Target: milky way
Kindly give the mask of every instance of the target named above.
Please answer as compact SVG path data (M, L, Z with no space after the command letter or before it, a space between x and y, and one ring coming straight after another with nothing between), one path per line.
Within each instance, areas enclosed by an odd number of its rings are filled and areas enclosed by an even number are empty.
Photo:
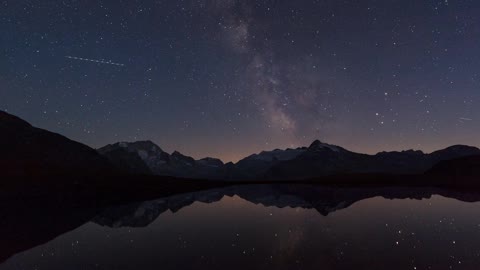
M355 151L373 153L384 150L420 149L427 152L454 144L479 145L480 120L480 54L478 50L480 27L480 2L463 0L456 1L376 0L355 1L217 0L155 1L99 1L94 4L71 0L57 1L24 1L2 0L0 6L0 108L40 126L95 147L115 142L150 139L169 152L176 150L195 157L214 156L229 161L263 150L307 145L317 139Z

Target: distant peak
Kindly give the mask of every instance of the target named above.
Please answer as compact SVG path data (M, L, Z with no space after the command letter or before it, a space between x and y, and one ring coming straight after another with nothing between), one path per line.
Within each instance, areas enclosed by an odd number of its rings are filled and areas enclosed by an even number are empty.
M453 145L444 149L438 150L431 153L434 154L449 152L455 152L459 153L461 152L474 154L478 154L480 153L480 149L476 147L472 146L464 145Z
M317 139L316 141L315 139L314 143L313 141L309 147L310 148L314 148L325 145L325 144L321 142L321 141Z
M423 151L419 150L410 149L408 150L403 150L402 153L404 153L412 155L424 155L425 153Z
M177 151L174 151L171 156L174 160L179 161L185 163L187 163L191 165L195 163L195 159L189 156L184 155Z
M125 141L107 145L98 149L102 152L107 152L112 151L118 148L122 148L130 152L142 151L154 153L165 153L160 147L148 139L147 141L145 141L125 142Z
M478 149L477 147L465 145L457 144L458 145L453 145L449 147L445 148L446 149Z
M206 158L202 158L201 160L208 161L222 161L220 159L211 157L204 157Z
M129 146L133 146L143 148L154 148L158 150L158 149L162 151L162 149L157 145L153 142L149 140L144 140L144 141L126 142L122 142L119 144L123 147Z
M219 166L224 165L223 161L219 160L221 159L209 157L205 157L205 158L200 159L199 162L202 163L213 165Z
M155 145L156 147L156 144L149 140L144 140L140 141L136 141L130 144L134 144L147 145Z
M317 151L321 149L327 149L331 150L335 152L340 152L338 151L345 150L340 147L321 142L320 140L315 140L309 147L308 149L311 151Z
M178 151L174 151L172 154L172 156L183 156L183 154L182 154Z
M192 158L181 153L177 151L174 151L171 155L172 157L179 158L185 158L192 159Z

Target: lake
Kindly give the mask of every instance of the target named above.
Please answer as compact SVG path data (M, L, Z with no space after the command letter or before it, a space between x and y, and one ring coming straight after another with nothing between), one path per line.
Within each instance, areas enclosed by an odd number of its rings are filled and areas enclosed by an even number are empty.
M159 199L104 208L95 212L91 218L87 213L94 213L80 208L74 208L80 214L63 218L64 212L56 219L49 215L45 220L39 217L27 224L17 224L10 220L3 220L2 228L9 228L16 237L10 241L22 238L22 244L3 242L2 253L11 252L0 265L0 269L232 269L479 269L480 261L480 202L480 195L474 192L430 189L388 188L363 189L329 188L301 185L262 185L232 187L182 194ZM38 226L42 227L29 235L38 236L48 229L44 238L29 242L33 236L27 236L22 232ZM9 250L9 246L18 244L18 248Z

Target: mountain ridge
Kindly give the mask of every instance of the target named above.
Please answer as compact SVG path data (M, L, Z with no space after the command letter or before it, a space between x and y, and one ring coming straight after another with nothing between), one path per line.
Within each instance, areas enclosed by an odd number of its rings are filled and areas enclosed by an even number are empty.
M248 156L235 163L224 163L220 159L208 157L198 160L175 151L171 154L162 151L160 159L164 161L166 165L152 170L153 174L179 177L233 180L301 180L339 174L374 173L409 174L420 174L427 171L440 161L475 155L480 155L480 149L476 147L458 144L428 153L418 150L390 151L383 151L373 155L354 152L339 146L330 144L316 140L307 147L289 148L283 150L278 148L270 151L263 151ZM139 142L121 142L114 145L126 148L141 143L148 142L149 147L161 149L151 141ZM149 149L137 149L137 155L141 156ZM105 153L104 149L112 146L108 145L97 150L101 153ZM215 164L213 167L209 162ZM134 150L131 155L135 155Z
M315 140L309 146L265 151L248 156L236 163L225 163L219 159L210 157L196 160L175 150L171 155L151 141L121 142L107 145L96 150L58 134L32 126L27 122L13 115L0 111L0 151L1 171L6 176L87 174L98 175L120 173L165 176L190 179L240 181L280 181L316 179L338 175L380 174L393 175L421 175L432 170L449 172L456 176L461 176L461 167L476 166L477 162L463 158L471 156L480 156L480 148L463 145L455 145L429 153L416 150L381 152L373 155L357 153L338 146ZM469 175L477 174L476 170L467 168ZM460 160L455 162L444 162L450 160Z

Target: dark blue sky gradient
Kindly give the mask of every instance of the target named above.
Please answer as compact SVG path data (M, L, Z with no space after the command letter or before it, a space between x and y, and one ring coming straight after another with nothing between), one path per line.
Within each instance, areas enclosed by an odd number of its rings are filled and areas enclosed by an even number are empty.
M414 0L316 1L242 1L238 0L132 1L46 1L2 0L0 6L0 108L28 120L34 125L60 133L94 147L116 142L150 139L169 152L176 150L195 157L214 156L230 161L261 150L307 145L316 138L356 151L372 153L383 150L421 149L427 152L453 144L480 145L480 108L478 104L480 97L480 2L463 0L421 1ZM66 56L118 63L124 66L71 59Z

